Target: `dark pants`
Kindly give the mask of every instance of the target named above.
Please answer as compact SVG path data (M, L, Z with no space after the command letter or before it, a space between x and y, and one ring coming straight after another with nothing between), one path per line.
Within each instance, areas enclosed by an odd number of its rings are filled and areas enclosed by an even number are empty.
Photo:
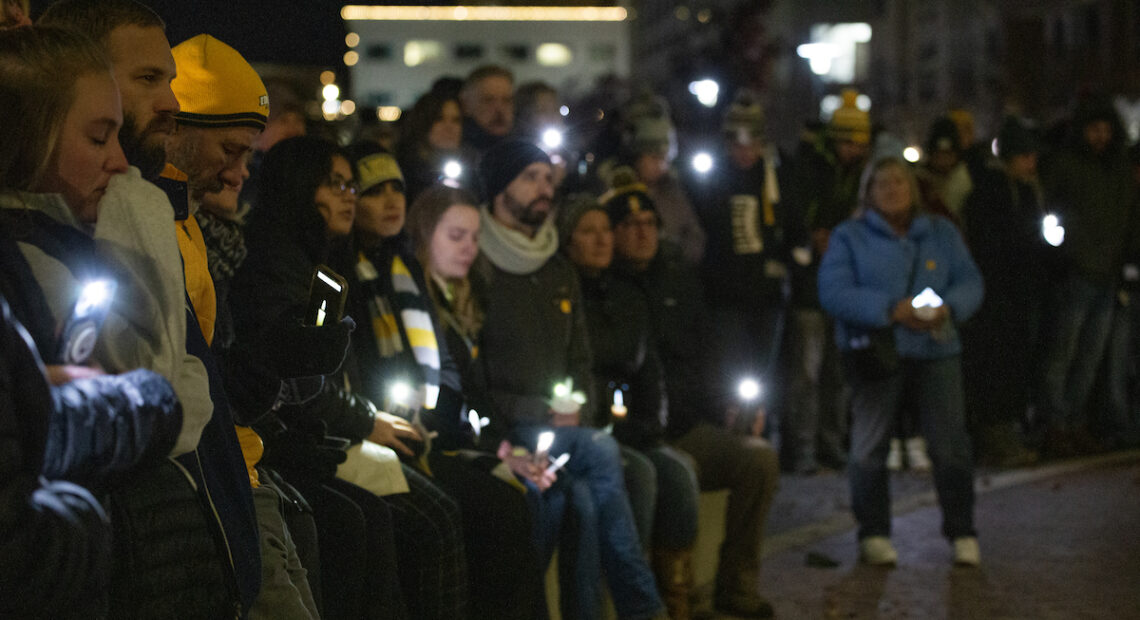
M413 618L420 620L461 620L467 617L467 567L463 531L463 524L458 504L427 478L406 466L402 466L411 492L385 496L381 498L391 511L394 523L395 541L399 565L399 575L408 609Z
M921 431L926 440L928 453L933 465L934 480L943 516L943 534L949 539L975 535L973 519L974 495L972 450L965 424L964 401L960 358L955 356L936 360L904 359L899 373L887 379L868 381L852 375L852 418L850 464L850 481L853 511L859 524L859 539L871 536L890 536L890 518L889 474L886 468L886 459L899 411L905 406L918 410ZM904 395L910 395L914 401L905 404Z
M790 386L781 449L797 465L805 467L814 466L819 459L830 465L836 465L846 461L847 403L833 324L821 310L799 308L792 312L793 324L789 374Z
M312 508L319 540L321 608L321 618L353 620L361 618L409 618L399 581L392 514L382 500L364 489L337 479L321 479L306 472L282 471L277 472L302 494Z
M717 578L718 587L730 589L748 587L755 588L755 581L758 576L760 551L766 519L778 486L779 464L775 450L763 439L739 435L707 424L700 424L673 442L674 446L689 454L696 463L699 486L704 491L726 489L730 491L727 510L724 542L721 546Z
M662 548L674 550L688 549L695 543L698 529L699 487L695 471L696 465L689 455L668 446L663 445L642 450L636 450L627 446L621 447L627 489L643 550Z
M430 456L433 481L458 503L463 515L463 528L470 593L469 617L473 619L529 620L534 618L537 609L544 604L544 571L533 536L533 522L525 492L492 475L475 460L462 454L433 452Z
M1057 429L1088 430L1090 423L1087 412L1090 394L1105 355L1108 338L1111 331L1116 289L1114 285L1093 283L1073 274L1053 287L1049 303L1049 314L1052 320L1047 326L1048 331L1043 339L1043 384L1040 404L1047 424Z

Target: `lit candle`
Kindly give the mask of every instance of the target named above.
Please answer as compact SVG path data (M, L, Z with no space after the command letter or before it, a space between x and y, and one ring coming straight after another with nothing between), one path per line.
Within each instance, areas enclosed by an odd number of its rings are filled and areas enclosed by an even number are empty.
M611 407L611 413L616 418L623 418L627 415L628 410L624 403L623 393L621 389L615 389L613 397L613 403Z
M482 429L489 424L489 419L485 417L480 417L477 411L471 408L468 413L468 419L474 433L476 440L480 437Z
M535 464L541 467L545 467L549 452L554 440L554 433L550 430L539 433L536 444L536 449L533 456Z

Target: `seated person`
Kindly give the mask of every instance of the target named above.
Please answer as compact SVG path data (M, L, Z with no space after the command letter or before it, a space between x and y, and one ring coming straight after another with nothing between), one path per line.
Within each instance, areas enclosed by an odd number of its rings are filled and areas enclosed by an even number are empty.
M424 274L405 228L404 178L394 157L376 147L360 146L354 164L359 186L353 230L354 252L342 272L349 276L349 313L362 319L353 342L355 357L353 388L391 412L404 411L410 418L435 434L426 455L432 480L461 506L471 592L468 618L525 620L532 617L542 598L542 571L532 537L533 526L524 489L488 474L498 461L491 454L454 450L474 447L467 429L458 369L450 358L442 330L437 325ZM424 443L406 442L420 457Z
M675 246L659 241L660 221L653 202L640 184L616 188L602 200L614 228L616 258L613 269L638 284L648 299L657 348L663 362L670 416L664 433L673 445L692 456L696 463L701 490L730 489L725 537L721 549L716 582L715 605L724 614L752 617L769 617L774 613L770 604L757 593L760 549L764 524L777 488L778 464L775 450L763 439L737 435L724 428L725 399L716 392L717 381L708 375L716 366L708 361L706 319L709 315L702 303L702 288L695 269Z
M575 573L576 596L563 596L563 601L581 608L570 612L586 617L597 617L602 567L620 618L652 618L665 613L638 539L624 485L617 443L605 433L583 427L591 422L594 403L575 396L570 380L584 394L593 394L592 362L577 277L571 264L556 253L558 243L553 218L553 171L548 155L530 143L506 140L490 148L481 159L480 174L487 203L481 209L480 250L471 274L472 299L484 316L477 342L478 392L486 394L492 409L484 412L491 422L483 436L505 438L543 456L569 454L564 483L576 522ZM535 451L541 433L552 432L552 444Z
M664 443L664 425L667 415L663 369L656 350L647 300L637 285L609 270L613 257L613 234L606 211L591 197L586 196L570 201L559 217L562 247L577 269L581 281L591 347L594 355L595 397L599 405L599 424L610 423L614 437L621 441L629 494L645 548L651 551L651 561L671 618L690 618L689 598L693 584L692 549L696 539L699 488L691 458ZM606 407L612 395L613 405Z

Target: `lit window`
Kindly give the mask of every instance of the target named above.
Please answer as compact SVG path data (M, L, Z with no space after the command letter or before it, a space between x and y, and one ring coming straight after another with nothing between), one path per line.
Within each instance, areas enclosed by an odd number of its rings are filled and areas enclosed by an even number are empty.
M410 41L405 44L404 49L404 63L411 68L426 63L440 60L443 53L442 45L437 41L430 41L423 40L419 41Z
M536 59L539 64L545 66L565 66L570 64L573 56L570 48L563 44L557 43L545 43L540 45L536 49Z

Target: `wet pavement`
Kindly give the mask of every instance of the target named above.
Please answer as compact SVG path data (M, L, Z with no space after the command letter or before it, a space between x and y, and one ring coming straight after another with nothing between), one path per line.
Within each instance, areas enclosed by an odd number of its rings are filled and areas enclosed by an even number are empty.
M899 566L893 570L859 565L845 477L836 471L810 476L785 475L772 514L764 550L762 591L774 604L778 618L985 619L1140 619L1140 450L1015 470L978 472L976 517L983 562L980 568L952 567L950 545L939 535L940 519L928 474L899 473L892 476L893 540L900 554Z

